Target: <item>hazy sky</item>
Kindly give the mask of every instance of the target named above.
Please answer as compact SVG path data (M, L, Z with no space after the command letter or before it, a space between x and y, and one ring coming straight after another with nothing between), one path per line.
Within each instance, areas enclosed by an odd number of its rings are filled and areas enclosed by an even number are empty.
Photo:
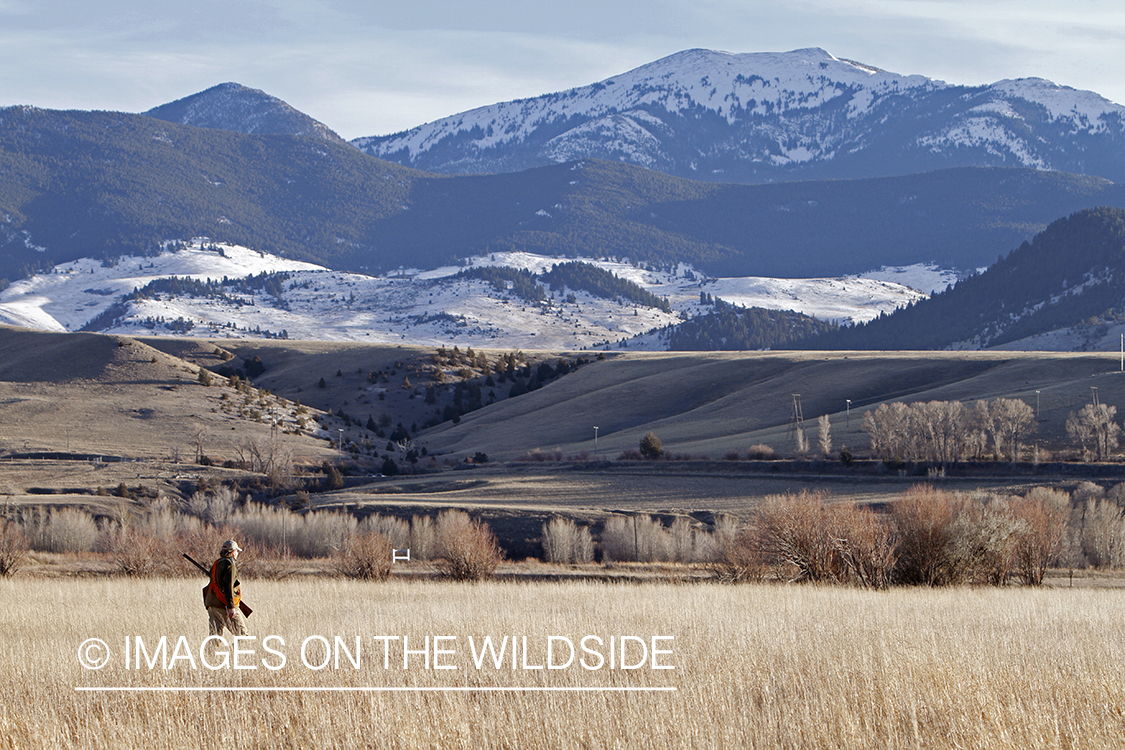
M347 138L390 133L474 107L589 84L684 49L699 47L736 52L781 51L810 46L902 74L921 74L953 83L976 84L1032 75L1098 93L1125 104L1125 4L1118 0L668 0L310 0L0 0L0 105L27 104L56 109L99 109L138 112L230 80L267 91L328 125Z

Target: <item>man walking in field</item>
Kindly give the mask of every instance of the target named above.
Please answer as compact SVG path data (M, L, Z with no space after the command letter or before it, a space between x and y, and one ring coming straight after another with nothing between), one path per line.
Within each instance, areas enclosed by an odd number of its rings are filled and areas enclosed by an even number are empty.
M239 607L241 595L236 562L241 549L234 540L227 540L223 545L219 557L212 566L210 574L210 583L204 590L204 599L209 615L209 627L211 635L221 635L224 627L235 636L246 635L246 629Z

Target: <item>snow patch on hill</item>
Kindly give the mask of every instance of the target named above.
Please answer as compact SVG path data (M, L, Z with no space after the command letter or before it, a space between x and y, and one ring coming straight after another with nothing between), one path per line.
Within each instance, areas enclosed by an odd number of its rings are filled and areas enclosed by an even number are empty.
M700 302L702 293L734 304L793 310L828 320L862 322L926 296L903 281L931 288L948 274L934 267L883 269L868 275L833 279L707 278L686 264L661 271L611 259L583 259L670 301L671 313L622 301L602 299L580 290L547 290L547 300L534 304L479 280L456 277L465 267L505 266L543 274L561 259L519 252L499 253L467 259L463 265L426 269L401 269L381 277L343 272L200 238L188 244L168 243L166 251L154 257L123 257L111 265L88 259L60 265L50 272L19 281L0 293L0 322L46 330L76 331L101 316L113 318L100 329L116 333L212 337L281 336L294 339L367 341L372 343L457 344L504 348L581 350L609 346L710 310ZM176 277L208 281L234 280L263 273L282 274L279 297L265 291L246 292L227 286L222 297L149 295L131 300L125 297L154 280Z

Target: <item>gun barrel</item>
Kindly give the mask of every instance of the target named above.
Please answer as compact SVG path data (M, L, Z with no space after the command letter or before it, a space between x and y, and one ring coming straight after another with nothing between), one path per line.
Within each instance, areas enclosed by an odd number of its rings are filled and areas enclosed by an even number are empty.
M195 560L185 553L181 555L199 569L206 575L210 576L210 572L201 564Z

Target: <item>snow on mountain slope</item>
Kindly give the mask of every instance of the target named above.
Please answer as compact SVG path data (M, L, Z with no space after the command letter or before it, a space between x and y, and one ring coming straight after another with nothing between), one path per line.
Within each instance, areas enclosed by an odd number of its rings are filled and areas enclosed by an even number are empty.
M840 58L815 48L781 53L734 54L698 49L681 52L594 84L534 98L500 103L464 112L396 134L355 139L353 145L373 155L415 167L447 173L508 172L549 163L590 158L618 159L685 177L758 182L798 175L805 177L849 177L901 174L958 165L1023 166L1125 178L1125 161L1119 153L1125 140L1125 108L1097 95L1034 78L1001 81L990 86L959 86L917 75L904 76Z
M805 49L784 53L733 54L696 48L667 57L595 84L538 98L489 105L408 130L371 151L378 154L404 149L413 157L432 148L446 137L480 130L473 140L474 148L481 150L526 138L538 127L558 120L578 116L594 119L637 109L633 116L648 126L661 122L643 109L653 105L673 114L697 107L715 112L731 124L747 113L760 115L793 109L812 109L847 93L850 87L865 88L865 96L855 101L849 115L860 115L881 92L935 84L922 76L901 76L837 59L822 49ZM374 138L359 138L352 143L365 151Z
M111 266L88 258L56 266L52 271L15 282L0 294L0 323L57 331L78 330L122 296L157 279L174 276L197 279L239 278L264 272L321 269L313 264L294 261L232 245L212 245L203 240L197 240L185 249L175 251L167 250L156 257L122 257Z
M707 279L686 265L664 273L616 261L583 259L670 301L672 313L574 291L573 300L561 290L552 290L544 303L530 303L480 280L455 277L466 266L452 266L429 270L404 269L382 278L342 272L200 239L184 247L168 242L169 249L155 257L124 257L112 266L86 259L58 266L51 272L17 282L0 294L0 322L48 330L79 330L101 316L98 329L116 333L183 334L200 337L282 336L295 339L368 341L373 343L456 344L503 348L579 350L606 346L706 311L699 298L703 292L735 304L793 310L832 320L864 321L926 295L900 284L857 277L801 280L752 278ZM263 273L278 274L280 297L263 290L247 291L228 283L221 294L194 297L183 294L151 293L126 300L126 296L156 279L234 280ZM510 267L542 274L559 260L525 253L499 253L467 260L465 265Z

